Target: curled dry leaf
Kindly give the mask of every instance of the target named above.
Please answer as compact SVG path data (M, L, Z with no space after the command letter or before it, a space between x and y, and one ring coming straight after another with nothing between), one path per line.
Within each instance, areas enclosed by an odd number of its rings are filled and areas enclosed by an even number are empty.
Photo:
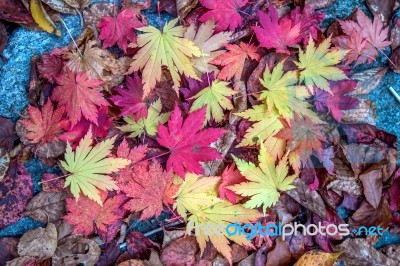
M57 249L52 258L52 265L66 266L82 264L86 266L94 266L98 260L101 252L100 248L96 242L92 240L84 238L78 235L73 235L63 239L59 241Z
M62 192L47 192L43 191L38 194L29 202L23 215L28 216L35 220L39 221L43 223L53 222L61 218L65 212L65 203L66 193Z
M55 225L51 223L49 223L46 228L38 228L27 232L22 236L18 245L18 254L21 256L32 256L37 257L40 259L46 259L52 257L57 247L57 231Z

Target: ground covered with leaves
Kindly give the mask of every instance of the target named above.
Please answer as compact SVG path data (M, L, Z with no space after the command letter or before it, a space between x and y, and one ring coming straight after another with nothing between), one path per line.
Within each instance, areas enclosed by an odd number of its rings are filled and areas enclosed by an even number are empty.
M26 89L29 106L15 119L0 116L0 230L0 265L349 265L400 265L400 171L397 165L397 137L376 127L374 104L365 97L374 92L384 77L397 75L400 58L400 23L396 13L399 4L391 0L377 1L369 0L343 19L334 19L328 11L336 1L190 0L92 2L88 0L36 0L0 1L0 53L6 46L10 29L20 27L55 35L67 34L71 43L31 58L30 81ZM292 225L303 225L286 235L251 233L256 226ZM306 233L305 226L317 224L332 228L346 224L350 231L345 235L334 232ZM76 39L63 18L64 14L79 14L83 31ZM3 233L24 219L35 220L19 234ZM240 235L216 230L233 224L247 226ZM32 160L46 167L46 173L32 173ZM377 229L366 233L363 227Z

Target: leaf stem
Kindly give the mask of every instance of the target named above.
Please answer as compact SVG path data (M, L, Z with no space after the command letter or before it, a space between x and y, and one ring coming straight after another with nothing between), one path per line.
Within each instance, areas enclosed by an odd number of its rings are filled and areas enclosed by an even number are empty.
M83 58L83 55L80 50L76 42L71 33L64 20L60 17L60 20L65 28L66 28L67 32L72 40L81 58Z

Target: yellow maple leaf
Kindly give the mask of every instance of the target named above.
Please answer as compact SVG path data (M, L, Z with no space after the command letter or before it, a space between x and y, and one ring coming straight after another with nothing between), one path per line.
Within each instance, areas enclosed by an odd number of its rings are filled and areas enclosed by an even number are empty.
M210 241L218 251L222 254L231 262L232 260L231 249L229 245L229 239L241 245L253 247L244 235L235 235L229 236L225 229L228 224L237 222L238 224L249 223L256 220L262 216L258 211L245 208L239 204L234 205L226 200L222 200L218 197L217 190L217 186L220 181L220 177L202 177L188 173L175 196L176 200L174 207L183 218L188 221L187 229L189 234L195 228L199 229L196 233L196 238L200 246L201 252L204 252L207 242ZM205 229L211 229L213 233L206 233Z
M330 50L331 42L331 38L329 37L322 42L316 49L315 44L312 38L310 38L307 46L305 52L301 50L299 52L299 62L294 62L301 71L300 74L300 82L304 82L307 87L312 91L314 85L320 89L330 92L328 80L338 81L339 80L348 79L342 70L334 66L342 61L346 54L347 51L335 49Z
M171 113L172 112L162 113L161 115L162 104L160 98L158 100L151 104L149 108L147 117L142 117L137 121L131 116L126 116L123 118L127 125L121 126L120 129L125 132L129 132L132 133L128 136L133 138L145 133L150 136L155 136L157 133L159 123L163 124L167 122Z
M167 66L173 80L175 92L178 92L181 78L180 74L196 79L198 78L190 61L190 57L200 57L202 53L200 49L191 41L183 38L185 30L182 26L175 26L179 19L174 19L166 24L162 31L152 26L143 27L136 29L144 33L140 34L137 42L140 49L137 54L133 57L133 61L128 72L131 73L135 71L143 70L142 75L143 88L144 92L143 97L145 98L155 86L158 81L160 81L162 73L162 66Z
M65 161L61 161L61 166L68 172L72 174L66 178L65 187L69 186L72 193L77 200L81 191L85 195L102 206L102 202L99 190L114 190L118 188L114 180L108 175L119 170L130 164L130 160L119 158L107 158L111 151L116 137L111 138L99 143L91 148L92 138L91 128L85 136L79 143L79 145L74 152L69 143L68 143L65 155Z
M305 87L297 85L298 80L296 71L289 71L285 73L283 71L283 62L279 62L272 71L267 67L260 82L267 90L262 91L259 97L260 100L265 101L270 113L275 108L282 117L288 120L292 119L295 112L303 116L307 116L317 121L319 120L316 114L310 109L311 105L306 101L306 97L310 96Z
M259 162L258 166L250 162L245 161L233 156L239 171L250 182L243 182L239 184L227 187L231 190L243 196L247 196L251 198L243 205L248 208L255 208L263 206L263 212L266 213L266 208L271 206L278 201L281 191L286 191L294 188L292 183L298 175L297 173L289 176L288 173L288 160L286 156L275 165L275 161L265 148L262 143L260 146L260 153L258 157Z

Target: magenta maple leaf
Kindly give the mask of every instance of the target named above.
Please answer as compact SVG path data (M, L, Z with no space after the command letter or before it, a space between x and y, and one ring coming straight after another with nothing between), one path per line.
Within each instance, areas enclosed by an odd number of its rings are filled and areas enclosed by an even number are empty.
M42 59L37 65L39 72L41 77L46 79L52 83L54 83L56 78L62 71L64 67L64 63L63 56L67 49L63 48L55 48L50 54L44 53L43 52Z
M193 103L195 99L191 98L193 97L198 93L205 88L210 86L210 84L215 79L214 75L214 71L210 73L204 73L201 78L201 80L197 80L190 78L186 78L187 83L188 87L181 87L180 90L183 95L186 101L182 104L184 108L184 111L189 112L190 107L192 103Z
M143 24L137 19L136 15L132 13L132 11L125 9L118 14L116 18L108 16L104 17L99 23L100 32L99 39L103 41L103 48L110 47L117 44L119 48L125 52L128 47L128 43L131 42L136 43L136 36L135 29L143 26Z
M318 33L321 29L318 27L319 23L323 21L325 17L325 13L315 13L313 9L310 5L305 5L302 10L298 5L289 15L294 25L301 24L300 35L302 42L306 45L310 37L311 36L316 41L318 37Z
M247 4L248 0L200 0L201 5L211 10L208 11L199 18L199 21L204 22L213 18L217 25L216 24L215 33L220 32L229 28L230 31L234 31L242 22L242 18L238 10L243 7Z
M226 131L226 130L214 128L210 128L202 130L201 129L206 118L206 109L204 108L198 110L188 115L188 117L183 122L182 114L177 104L168 122L168 127L160 124L158 128L158 132L159 136L157 140L160 145L169 149L170 153L167 163L167 171L173 170L184 179L185 174L185 170L197 174L202 174L203 172L200 162L203 162L221 158L220 153L215 149L210 147L210 144L220 138Z
M136 72L133 77L126 77L126 89L122 87L118 87L114 90L120 95L115 95L109 98L114 102L115 106L116 105L122 109L120 116L134 115L136 121L142 117L147 117L147 105L145 101L143 101L143 89L142 80Z
M268 49L275 48L278 53L290 54L288 48L297 44L301 41L301 37L300 32L302 27L300 22L296 24L287 16L279 20L277 11L273 5L269 5L269 13L267 14L261 11L258 12L260 20L261 26L255 26L254 31L260 43L260 46L264 47Z
M340 122L342 115L342 110L349 110L355 107L359 103L358 99L347 95L348 93L353 92L357 85L357 82L352 80L344 80L346 81L335 82L331 82L331 94L321 90L317 90L315 96L315 100L314 105L319 112L324 112L327 108L334 118L336 120Z
M76 143L82 139L87 133L90 128L92 132L92 135L96 137L103 138L107 136L110 127L113 119L108 117L108 107L99 107L98 114L97 125L91 122L84 118L83 118L75 125L71 129L69 125L63 129L68 131L64 133L58 138L66 142L72 143Z

